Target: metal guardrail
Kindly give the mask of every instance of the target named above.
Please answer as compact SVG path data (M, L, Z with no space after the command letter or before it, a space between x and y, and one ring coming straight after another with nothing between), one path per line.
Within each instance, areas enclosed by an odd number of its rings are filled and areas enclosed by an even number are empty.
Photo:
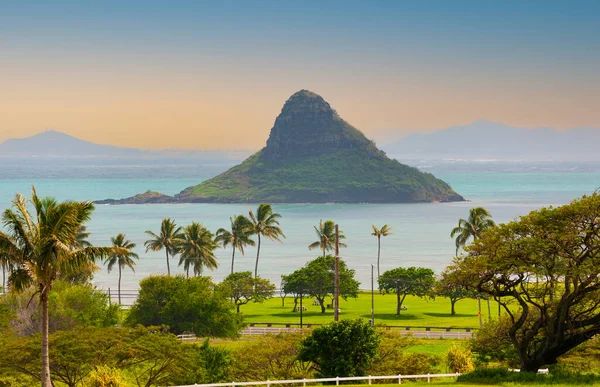
M424 338L434 338L457 339L469 339L473 337L473 332L458 332L436 331L419 331L415 330L411 331L403 330L397 330L396 332L403 335L412 335L413 337ZM247 327L241 331L241 335L263 335L285 333L290 332L304 332L309 331L313 328L305 328L303 329L299 328L267 327ZM181 339L185 341L193 339Z
M393 329L395 330L418 331L434 331L457 332L465 332L469 333L477 330L477 328L471 327L447 327L425 326L397 325L376 325L376 327L389 330ZM278 326L288 328L300 327L300 323L276 322L249 322L249 327L265 326L269 328ZM322 326L329 324L311 323L302 323L303 327L309 328Z
M172 387L224 387L247 386L253 386L264 385L268 387L272 385L293 384L298 384L302 383L303 386L307 386L307 384L313 384L327 382L335 382L338 386L340 381L362 381L367 380L369 385L372 384L372 380L397 380L400 385L404 379L426 379L429 384L432 378L440 378L457 377L461 375L460 373L449 373L447 374L437 374L415 375L399 375L377 376L345 377L310 379L283 380L250 382L233 382L209 384L200 384L176 386Z

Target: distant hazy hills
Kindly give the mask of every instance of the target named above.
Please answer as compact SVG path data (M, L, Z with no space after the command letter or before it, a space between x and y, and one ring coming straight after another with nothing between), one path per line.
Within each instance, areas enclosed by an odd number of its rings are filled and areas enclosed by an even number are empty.
M511 160L578 161L589 161L600 160L600 129L581 128L559 131L549 128L526 129L513 127L500 123L496 123L485 120L479 120L469 125L452 127L425 134L411 134L400 140L381 147L391 157L402 160L411 159L462 159L467 160L488 159Z
M102 145L79 139L58 131L48 130L26 138L20 138L10 139L0 144L0 157L36 157L43 158L47 157L102 158L143 158L150 157L154 158L167 157L198 157L244 159L252 152L243 150L208 150L204 151L180 150L144 150L106 145Z

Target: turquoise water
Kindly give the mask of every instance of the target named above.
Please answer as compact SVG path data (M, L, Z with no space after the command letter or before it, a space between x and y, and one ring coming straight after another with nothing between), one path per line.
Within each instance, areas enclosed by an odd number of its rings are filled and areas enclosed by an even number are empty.
M459 218L467 216L469 208L481 205L489 209L497 222L505 222L543 206L564 204L581 195L593 192L600 184L600 171L594 168L568 168L510 165L510 167L494 165L472 167L462 164L458 167L444 164L424 169L443 179L466 198L469 202L437 204L388 204L384 205L362 204L276 204L273 208L283 216L281 225L287 237L283 243L267 241L262 244L259 273L279 285L282 274L290 273L319 254L306 248L316 239L313 227L322 219L334 219L346 235L348 247L341 251L342 258L356 271L358 279L366 289L370 283L370 265L376 263L377 241L371 234L371 224L389 224L394 234L382 240L381 270L411 265L429 267L439 272L452 260L455 245L448 234ZM229 225L229 216L248 213L248 206L243 204L156 204L115 206L98 205L89 227L92 242L99 245L109 243L110 237L122 232L138 245L137 251L140 256L135 273L125 272L123 279L122 289L136 289L139 280L153 273L167 272L164 253L144 252L145 230L158 230L161 220L166 217L174 218L181 226L197 220L213 231ZM0 209L8 207L16 191L29 195L31 185L35 184L38 194L79 200L127 197L151 189L172 195L200 181L193 178L153 178L149 176L125 178L68 178L67 172L64 178L0 178ZM220 249L216 254L222 266L210 274L218 282L230 272L231 249ZM248 247L245 256L236 253L236 270L253 270L256 248ZM108 274L104 268L95 274L95 282L99 287L116 289L117 272ZM172 268L177 266L177 259L171 262Z

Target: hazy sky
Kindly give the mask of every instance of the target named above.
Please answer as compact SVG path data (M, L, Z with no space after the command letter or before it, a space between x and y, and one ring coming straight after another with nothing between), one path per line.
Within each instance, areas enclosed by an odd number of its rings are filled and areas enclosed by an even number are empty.
M23 137L51 128L95 142L146 148L257 148L263 146L274 121L287 97L303 87L321 95L348 121L365 132L368 137L398 136L406 132L465 124L483 118L523 127L549 126L560 129L583 126L600 127L600 2L550 1L487 2L435 1L214 1L157 2L147 1L0 2L0 142L11 137Z

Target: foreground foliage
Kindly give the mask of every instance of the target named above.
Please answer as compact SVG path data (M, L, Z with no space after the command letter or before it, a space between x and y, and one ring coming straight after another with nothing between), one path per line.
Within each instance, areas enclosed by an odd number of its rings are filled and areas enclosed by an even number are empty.
M518 356L521 370L534 372L544 365L557 363L558 358L600 332L600 193L595 193L558 208L544 208L522 217L518 220L489 229L485 232L466 249L469 255L456 262L452 268L469 288L490 296L502 305L508 320L506 333Z
M0 255L7 256L11 263L11 273L9 277L9 288L14 292L19 292L36 286L36 294L39 298L41 309L41 324L42 338L41 342L42 380L42 387L51 387L48 348L49 323L48 312L49 297L55 280L72 276L79 276L86 273L90 274L98 268L94 263L94 259L103 259L114 253L119 253L119 247L95 247L86 241L85 225L90 219L95 205L86 201L69 201L59 202L50 197L42 198L37 195L35 188L32 188L31 204L36 214L30 212L26 199L18 193L12 203L12 208L4 211L2 218L6 231L0 231Z

